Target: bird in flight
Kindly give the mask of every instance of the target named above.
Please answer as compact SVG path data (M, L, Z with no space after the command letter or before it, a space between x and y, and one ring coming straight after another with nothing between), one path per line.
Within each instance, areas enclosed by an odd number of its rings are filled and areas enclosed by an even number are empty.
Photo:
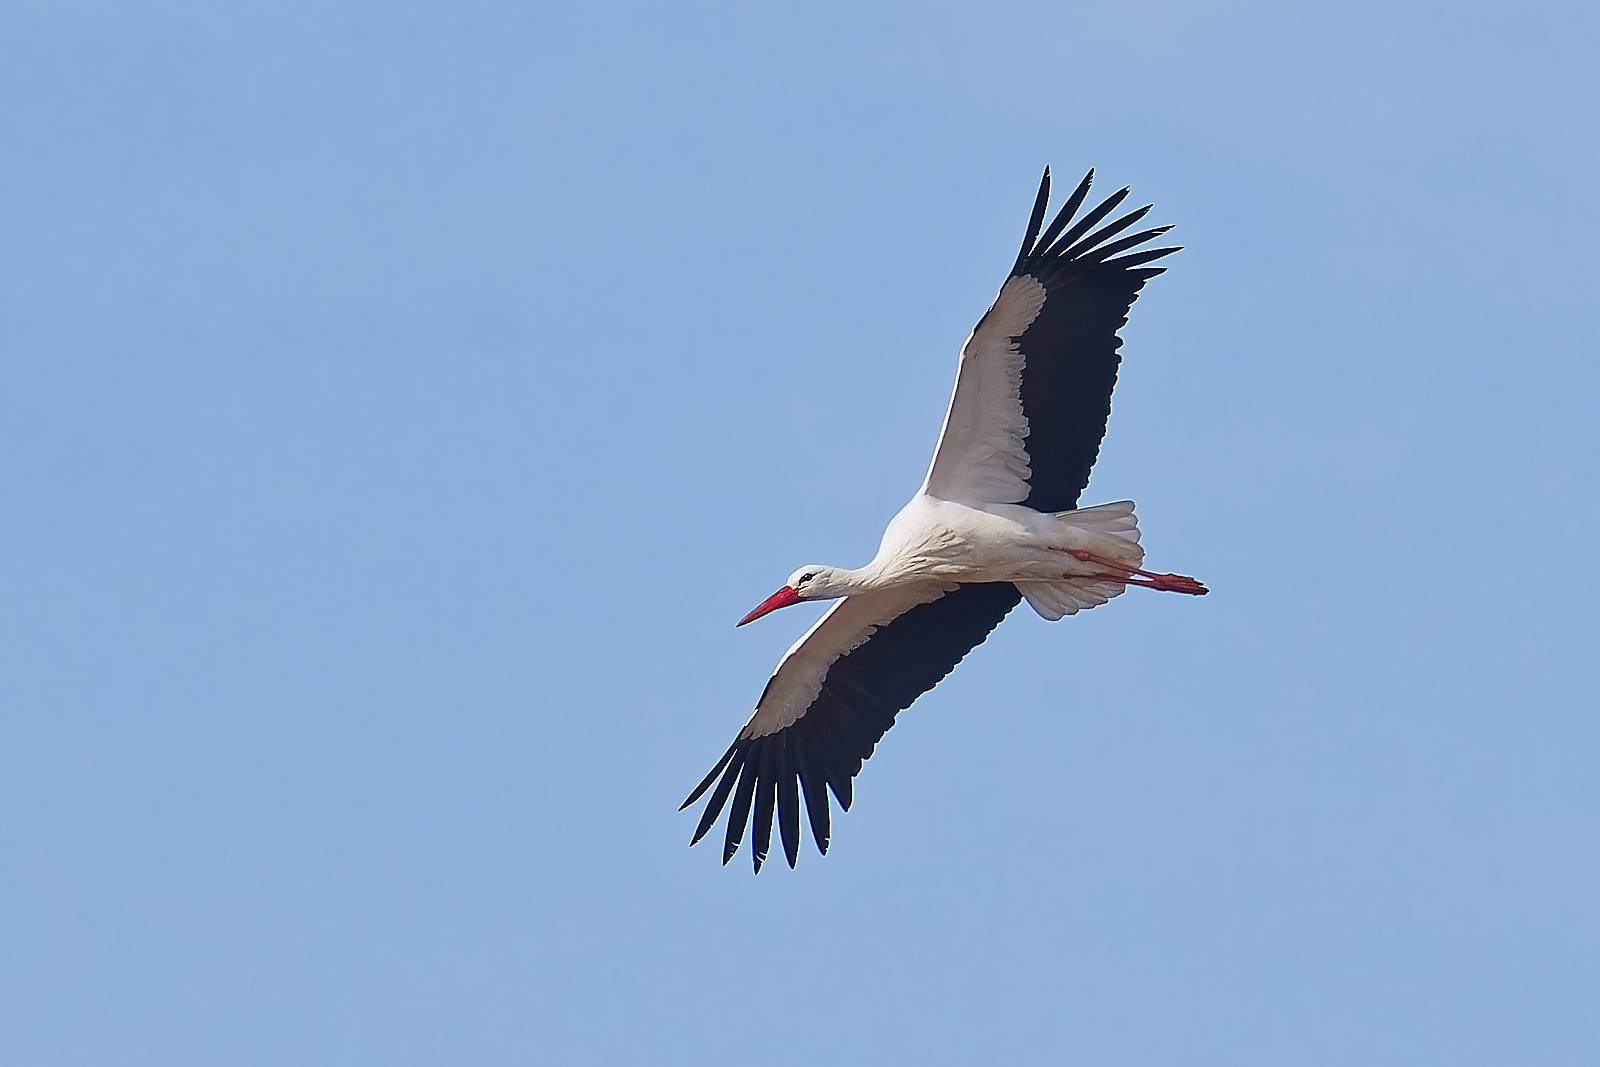
M1016 264L962 350L955 389L928 474L920 490L889 524L874 560L858 570L808 564L739 622L741 626L781 607L813 599L838 601L782 658L750 718L721 759L682 805L686 808L711 791L690 845L707 835L731 797L723 850L724 865L739 848L753 812L752 862L758 873L768 853L775 814L787 862L793 868L799 852L801 797L818 851L826 854L831 829L827 791L848 811L853 779L898 714L950 672L1022 598L1050 621L1105 603L1131 586L1199 595L1208 590L1193 578L1145 570L1132 501L1077 508L1106 428L1122 342L1117 333L1142 286L1166 268L1149 265L1178 247L1143 247L1171 227L1156 227L1118 237L1146 216L1148 205L1100 225L1127 197L1125 187L1074 221L1092 185L1091 169L1047 227L1043 227L1051 188L1046 168Z

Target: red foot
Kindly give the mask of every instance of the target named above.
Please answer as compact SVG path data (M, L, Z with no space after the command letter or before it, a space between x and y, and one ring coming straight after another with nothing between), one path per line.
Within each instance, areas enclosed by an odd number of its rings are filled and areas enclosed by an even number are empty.
M1139 571L1138 573L1149 576L1149 581L1130 579L1131 583L1162 591L1170 591L1195 595L1205 595L1209 590L1195 578L1173 574L1162 574Z

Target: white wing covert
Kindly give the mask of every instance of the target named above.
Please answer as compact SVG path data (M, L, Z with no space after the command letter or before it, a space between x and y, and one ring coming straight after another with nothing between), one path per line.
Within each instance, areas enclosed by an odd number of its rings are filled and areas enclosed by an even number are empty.
M1031 276L1010 277L962 350L956 386L923 491L937 498L968 503L1019 503L1028 496L1030 468L1026 447L1029 425L1022 406L1021 391L1025 357L1017 341L1037 317L1046 300L1046 288Z

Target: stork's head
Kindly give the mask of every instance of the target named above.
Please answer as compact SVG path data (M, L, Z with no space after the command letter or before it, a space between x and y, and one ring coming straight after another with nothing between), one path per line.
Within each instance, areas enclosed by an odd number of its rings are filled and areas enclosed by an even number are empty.
M797 570L789 579L785 586L764 601L741 620L737 625L741 626L779 608L804 601L835 598L846 595L852 591L840 570L826 565L808 565Z

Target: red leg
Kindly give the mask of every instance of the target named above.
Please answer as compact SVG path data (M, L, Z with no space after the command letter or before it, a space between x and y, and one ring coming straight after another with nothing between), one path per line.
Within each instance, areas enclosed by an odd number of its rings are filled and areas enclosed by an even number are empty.
M1191 577L1174 574L1164 574L1139 571L1138 573L1148 576L1149 580L1130 579L1130 584L1137 584L1150 588L1163 591L1170 591L1195 595L1205 595L1209 590L1197 580Z
M1206 587L1194 578L1180 575L1151 572L1127 566L1082 549L1067 550L1070 555L1083 562L1093 562L1121 573L1093 576L1105 580L1118 581L1128 584L1134 584L1162 591L1170 591L1196 595L1205 595L1208 591ZM1133 578L1133 574L1142 575L1145 580Z

